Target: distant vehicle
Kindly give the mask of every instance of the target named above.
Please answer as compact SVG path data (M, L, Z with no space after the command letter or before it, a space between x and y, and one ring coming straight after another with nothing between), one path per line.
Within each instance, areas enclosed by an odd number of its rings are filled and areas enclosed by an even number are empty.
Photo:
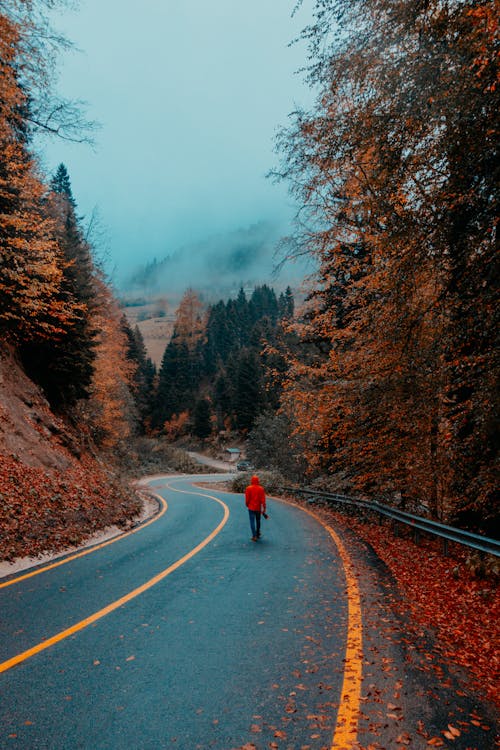
M238 471L242 471L242 472L251 470L252 467L249 461L243 460L242 460L237 463L236 467Z

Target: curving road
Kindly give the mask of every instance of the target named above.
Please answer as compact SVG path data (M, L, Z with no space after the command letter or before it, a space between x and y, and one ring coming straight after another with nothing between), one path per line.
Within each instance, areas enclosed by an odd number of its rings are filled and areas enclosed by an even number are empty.
M263 522L263 540L252 544L244 497L195 486L193 481L221 480L219 476L162 478L148 482L160 502L159 514L128 534L0 581L0 750L11 750L332 750L452 747L456 750L488 750L495 747L495 710L477 698L461 671L451 667L431 634L411 635L391 607L398 595L388 572L363 542L348 536L352 563L335 531L297 507L274 500L268 501L270 520Z
M348 608L345 567L327 529L297 508L271 500L261 542L252 544L243 497L192 486L193 477L151 480L150 489L163 499L163 514L131 534L31 576L0 580L0 747L45 750L95 750L179 748L186 750L248 748L331 748L337 722L353 737L349 716L336 711L338 703L349 704L351 688L356 702L356 646L347 642ZM350 611L350 641L356 637L356 612ZM346 647L351 654L345 674Z

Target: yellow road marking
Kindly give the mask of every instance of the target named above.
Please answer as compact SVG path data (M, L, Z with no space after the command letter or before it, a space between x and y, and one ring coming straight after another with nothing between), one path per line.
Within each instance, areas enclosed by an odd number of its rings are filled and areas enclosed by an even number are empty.
M86 618L31 648L7 660L0 664L0 673L8 670L20 663L87 627L125 604L146 591L164 579L203 549L222 529L229 517L229 507L217 497L202 493L195 494L215 500L223 507L224 511L223 519L213 531L201 542L189 552L167 568L137 588ZM193 494L189 492L169 487L173 491Z
M166 511L168 506L165 500L160 496L153 493L149 493L154 495L160 502L162 506L161 511L148 521L131 530L106 541L65 558L36 569L2 583L0 583L0 589L13 585L22 581L63 565L74 560L85 556L116 542L121 540L130 535L138 532L160 519Z
M353 566L348 554L338 534L315 513L295 503L279 498L274 498L281 502L292 505L313 517L317 521L328 531L338 550L342 561L347 586L348 616L346 648L343 680L335 730L330 750L352 750L357 740L357 732L361 693L362 677L362 626L361 603L359 588L353 570Z
M348 612L347 640L344 667L344 674L336 727L330 750L350 750L356 742L361 693L362 675L362 625L361 606L359 588L353 572L353 567L348 554L342 542L337 534L330 526L323 524L336 544L343 563L347 586Z

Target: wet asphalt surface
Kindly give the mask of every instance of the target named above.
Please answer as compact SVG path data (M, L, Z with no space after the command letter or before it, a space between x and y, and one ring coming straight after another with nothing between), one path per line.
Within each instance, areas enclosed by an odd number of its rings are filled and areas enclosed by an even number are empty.
M347 606L343 566L325 528L299 509L270 499L261 541L253 544L243 497L192 486L187 478L153 480L149 487L168 501L168 511L158 520L135 533L89 555L0 590L0 663L56 634L130 592L190 552L220 524L225 509L208 495L220 497L229 508L228 521L210 543L160 582L95 623L0 674L0 747L18 750L151 750L166 748L185 750L232 749L322 750L331 746L345 665ZM361 583L364 612L364 679L359 731L359 747L381 750L429 747L428 741L463 719L460 735L442 746L483 750L495 747L490 714L463 686L460 675L451 675L437 698L434 676L421 669L404 639L404 625L395 621L384 605L384 587L392 585L365 548L353 539ZM480 716L483 727L470 725L470 712Z

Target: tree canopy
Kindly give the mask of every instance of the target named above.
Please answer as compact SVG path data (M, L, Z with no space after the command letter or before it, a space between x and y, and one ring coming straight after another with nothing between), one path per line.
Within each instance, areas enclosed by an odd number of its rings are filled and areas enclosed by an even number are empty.
M348 474L352 488L411 500L441 518L473 518L493 514L495 451L493 424L498 406L494 385L498 371L498 271L496 229L498 213L498 59L495 40L499 7L493 1L325 0L316 3L315 22L303 32L310 49L309 80L320 92L311 112L296 111L292 125L278 137L283 162L278 176L290 181L301 210L294 252L310 252L318 260L319 272L310 292L309 307L297 329L306 348L290 353L290 369L283 405L297 432L309 437L309 466L323 472Z

